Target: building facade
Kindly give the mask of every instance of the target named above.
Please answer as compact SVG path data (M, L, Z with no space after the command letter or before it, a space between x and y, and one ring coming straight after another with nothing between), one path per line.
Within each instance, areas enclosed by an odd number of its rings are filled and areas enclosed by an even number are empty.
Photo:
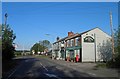
M71 33L73 34L71 35L68 34L68 38L65 39L65 43L66 55L66 60L71 61L76 61L76 58L77 54L80 62L81 60L81 39L80 34L76 33L76 34Z
M101 53L103 52L99 51L99 47L103 45L103 44L107 44L105 43L107 42L111 43L111 36L110 36L104 32L100 29L98 28L94 28L96 29L92 29L81 34L82 41L81 39L82 45L81 43L82 47L82 62L88 62L89 61L90 62L103 61L101 58ZM109 50L109 48L106 48L106 50ZM108 53L111 54L111 53L112 52Z
M108 41L110 42L111 40L111 36L110 36L104 32L100 29L99 28L95 28L81 33L75 33L75 34L72 32L68 32L68 36L64 38L58 40L57 42L53 43L53 54L56 58L61 59L61 58L68 61L77 61L77 57L78 59L78 61L81 62L90 62L103 61L103 58L102 60L100 56L101 52L100 50L99 52L99 47Z
M53 43L53 47L52 54L53 59L58 59L56 60L62 59L60 60L65 60L65 40L67 37L61 39L57 39L57 41Z

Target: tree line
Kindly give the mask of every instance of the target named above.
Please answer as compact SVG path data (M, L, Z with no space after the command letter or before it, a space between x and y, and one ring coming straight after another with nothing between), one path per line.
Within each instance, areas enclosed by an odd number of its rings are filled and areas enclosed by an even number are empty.
M39 42L34 44L31 48L30 50L32 54L33 49L36 55L38 52L44 52L45 49L47 49L51 48L51 44L50 41L46 40L42 40L44 41L39 41Z

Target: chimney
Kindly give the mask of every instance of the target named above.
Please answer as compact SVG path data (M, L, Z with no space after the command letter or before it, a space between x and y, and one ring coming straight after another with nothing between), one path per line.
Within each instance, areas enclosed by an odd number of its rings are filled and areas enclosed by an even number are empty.
M72 32L68 32L68 37L69 37L75 34L71 31Z
M57 37L57 39L56 37L57 41L61 38Z

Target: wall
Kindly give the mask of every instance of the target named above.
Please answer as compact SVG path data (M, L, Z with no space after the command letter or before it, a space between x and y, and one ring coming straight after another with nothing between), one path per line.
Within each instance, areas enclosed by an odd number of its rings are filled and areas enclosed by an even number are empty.
M102 45L104 41L105 43L108 39L109 41L111 37L98 28L96 28L88 32L83 34L82 37L82 62L95 62L95 57L97 62L98 61L100 60L100 61L103 61L101 60L100 59L100 58L99 54L100 56L100 52L98 50L98 46ZM90 36L95 39L95 42L91 43L84 42L84 39L86 36ZM95 55L96 52L96 57Z

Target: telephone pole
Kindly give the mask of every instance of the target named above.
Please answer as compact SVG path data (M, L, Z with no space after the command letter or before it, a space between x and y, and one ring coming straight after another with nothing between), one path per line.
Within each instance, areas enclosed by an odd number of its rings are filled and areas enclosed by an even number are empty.
M25 54L24 51L24 43L23 46L23 56Z
M8 15L9 14L5 13L5 30L7 26L7 19Z
M114 34L113 30L112 17L112 12L110 10L110 26L111 30L112 42L112 60L115 61L115 59L113 58L115 58L114 45Z

